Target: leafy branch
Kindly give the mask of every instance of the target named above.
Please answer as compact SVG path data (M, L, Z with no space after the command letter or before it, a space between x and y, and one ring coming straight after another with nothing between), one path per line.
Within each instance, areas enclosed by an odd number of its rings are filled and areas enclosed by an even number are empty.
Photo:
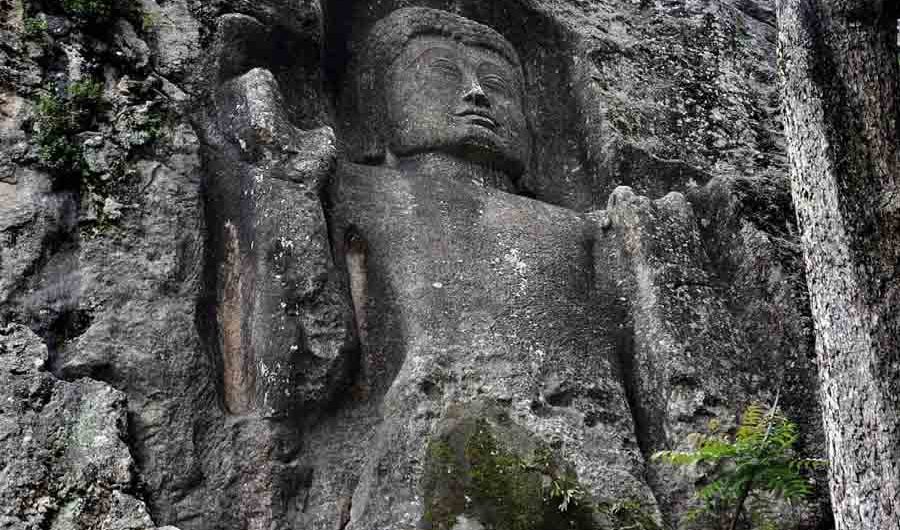
M778 410L778 398L770 408L757 403L748 406L743 415L740 426L732 439L713 430L708 434L691 434L695 449L691 451L659 451L651 458L679 466L706 464L712 466L714 480L698 492L697 497L702 503L701 512L731 511L729 530L736 529L749 496L758 493L768 493L792 502L808 497L812 492L812 485L802 474L826 466L826 460L797 457L794 446L798 438L797 427Z

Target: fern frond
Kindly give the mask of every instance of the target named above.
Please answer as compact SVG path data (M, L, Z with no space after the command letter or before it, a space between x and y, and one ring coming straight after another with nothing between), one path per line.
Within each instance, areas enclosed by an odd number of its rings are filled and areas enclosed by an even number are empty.
M759 434L762 434L765 430L765 425L764 420L766 412L764 408L758 403L751 403L745 410L742 416L740 426L737 433L737 440L748 439Z
M736 449L734 445L724 440L710 437L698 449L694 454L699 456L698 461L718 461L725 458L735 457Z
M793 449L799 437L797 426L779 411L777 404L770 407L757 403L750 404L742 415L740 425L732 441L717 432L690 435L690 441L695 451L661 451L653 455L653 460L661 460L674 465L715 464L708 472L712 481L697 491L697 500L703 504L690 514L694 520L701 514L717 515L720 519L726 512L741 513L742 505L750 499L757 504L766 502L757 492L769 493L791 502L808 497L812 492L812 486L802 473L825 467L827 462L820 459L797 458ZM758 514L758 528L768 528L772 521L760 507L751 506L751 520Z
M797 473L810 472L823 469L828 468L828 461L824 459L810 458L799 458L791 460L790 465Z
M672 464L681 466L695 464L703 457L695 452L669 451L660 451L655 453L651 456L651 460L661 460Z

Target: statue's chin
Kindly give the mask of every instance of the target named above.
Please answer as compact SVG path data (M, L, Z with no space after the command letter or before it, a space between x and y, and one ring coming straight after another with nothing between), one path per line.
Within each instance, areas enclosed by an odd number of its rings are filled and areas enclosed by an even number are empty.
M456 128L451 135L441 139L421 137L417 139L417 145L393 146L392 152L399 158L408 158L430 153L437 154L442 153L464 161L485 166L493 170L502 171L514 179L521 175L526 167L520 152L515 149L499 135L486 127L475 125L469 125L465 127Z
M524 164L507 145L498 142L496 135L493 138L478 134L465 137L462 141L451 149L451 153L465 160L504 171L514 178L520 176L524 169Z

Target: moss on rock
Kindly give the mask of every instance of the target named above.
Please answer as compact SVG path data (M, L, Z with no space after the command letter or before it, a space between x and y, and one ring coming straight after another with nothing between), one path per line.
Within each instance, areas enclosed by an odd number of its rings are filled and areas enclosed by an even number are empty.
M569 466L544 444L516 425L502 412L489 407L455 420L447 431L429 444L424 485L426 505L424 519L427 527L436 530L452 530L462 514L492 530L584 530L601 528L595 506Z

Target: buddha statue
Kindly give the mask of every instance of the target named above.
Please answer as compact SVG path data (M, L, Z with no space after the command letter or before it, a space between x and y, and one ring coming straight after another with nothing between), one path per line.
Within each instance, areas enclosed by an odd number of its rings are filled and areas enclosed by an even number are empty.
M447 12L422 8L399 9L375 25L354 61L350 104L359 120L344 131L354 161L340 164L328 192L329 223L336 264L346 264L361 350L356 389L379 406L381 420L353 494L347 529L452 528L434 516L446 499L422 487L437 439L452 440L459 425L515 425L536 439L511 445L546 446L575 471L587 494L596 500L638 498L652 505L652 495L642 479L642 462L615 355L614 322L605 298L597 293L594 242L595 224L582 214L515 194L518 182L530 165L531 141L524 99L525 83L521 63L512 45L492 28ZM458 528L487 528L496 525L497 512L470 498L452 514ZM535 530L551 523L535 523Z

